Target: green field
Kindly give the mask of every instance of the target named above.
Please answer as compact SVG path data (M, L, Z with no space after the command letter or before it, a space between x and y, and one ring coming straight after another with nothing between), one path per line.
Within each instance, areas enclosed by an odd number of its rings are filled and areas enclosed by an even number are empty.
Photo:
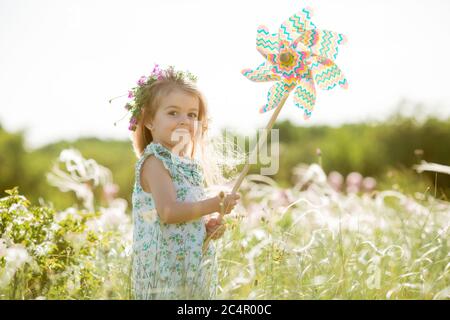
M331 187L319 165L303 166L303 176L312 177L306 181L302 180L293 188L281 188L271 178L255 175L248 176L241 188L242 200L231 215L226 216L227 230L224 236L216 242L219 265L219 298L228 299L448 299L450 295L450 265L448 229L450 218L450 203L436 198L428 192L417 192L411 196L394 190L363 192L337 192ZM132 227L124 199L113 199L107 206L92 210L70 207L60 212L42 202L38 207L30 202L15 189L8 191L8 195L0 200L0 231L3 235L0 245L0 298L6 299L132 299L130 272ZM95 201L86 192L84 200L87 208ZM74 191L81 186L72 185Z

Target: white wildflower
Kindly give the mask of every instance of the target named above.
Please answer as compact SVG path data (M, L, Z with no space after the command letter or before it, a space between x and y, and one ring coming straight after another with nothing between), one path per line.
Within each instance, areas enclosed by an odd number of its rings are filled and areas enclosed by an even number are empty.
M15 245L15 246L8 248L5 257L7 264L16 268L20 268L24 263L31 262L31 258L26 249L21 245Z
M54 221L58 223L66 219L70 216L76 220L81 220L81 216L78 213L77 209L73 208L74 207L70 207L65 210L57 213L55 214Z
M112 207L108 208L101 208L102 216L101 214L100 222L103 227L105 230L109 229L113 229L117 228L122 225L129 223L129 219L125 212L122 208L117 208Z
M21 204L16 203L12 204L9 208L9 213L13 212L14 211L23 213L27 213L28 211L28 209L24 206Z
M86 241L87 237L87 234L85 233L80 233L68 232L64 237L66 241L70 242L73 246L76 251L77 251L83 246Z

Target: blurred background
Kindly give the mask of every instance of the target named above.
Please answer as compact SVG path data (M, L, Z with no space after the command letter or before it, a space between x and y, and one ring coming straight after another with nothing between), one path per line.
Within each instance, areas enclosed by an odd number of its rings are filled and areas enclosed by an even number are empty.
M447 17L450 7L449 1L388 1L366 2L348 0L336 1L235 1L219 2L197 1L24 1L0 0L0 191L18 186L20 192L33 202L45 199L59 210L79 201L74 194L61 192L47 183L46 175L63 149L72 147L111 170L115 183L105 192L130 201L134 180L135 157L127 128L128 117L114 125L124 114L124 100L118 99L109 104L109 99L126 93L140 76L150 72L154 63L190 70L199 77L199 84L209 103L212 136L229 129L239 135L254 136L258 128L263 128L272 114L258 114L259 107L264 104L270 83L252 83L239 74L241 69L257 67L263 60L254 47L257 25L264 24L274 33L282 21L305 6L314 8L313 22L320 28L341 32L348 37L348 43L341 47L336 61L349 81L349 90L318 91L315 111L307 122L289 98L275 127L280 129L280 169L273 178L283 187L293 186L293 170L300 164L320 163L327 174L336 179L340 189L347 179L372 177L377 189L395 189L407 193L428 192L445 201L450 197L450 180L448 175L435 173L417 173L412 166L424 161L450 165L450 94L447 88L450 65L443 60L449 53L450 22ZM107 199L109 194L101 194L95 199ZM259 172L257 165L250 172Z

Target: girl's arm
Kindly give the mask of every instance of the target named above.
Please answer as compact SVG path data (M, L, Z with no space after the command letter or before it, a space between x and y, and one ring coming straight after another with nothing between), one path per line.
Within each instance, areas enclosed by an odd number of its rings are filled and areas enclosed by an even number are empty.
M172 224L186 222L197 219L203 216L220 211L220 200L218 196L201 201L195 202L178 202L176 198L176 192L171 178L168 172L160 160L153 156L149 156L144 162L142 166L142 177L143 183L151 189L152 196L155 202L155 206L161 221L168 224Z

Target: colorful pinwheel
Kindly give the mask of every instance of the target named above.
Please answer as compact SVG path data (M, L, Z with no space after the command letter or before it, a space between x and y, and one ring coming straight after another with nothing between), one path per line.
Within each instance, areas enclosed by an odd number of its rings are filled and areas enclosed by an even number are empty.
M341 34L331 31L317 29L311 20L311 9L306 8L286 20L281 26L277 34L270 34L266 26L258 26L256 43L257 49L267 60L254 70L246 69L241 72L249 79L257 82L278 81L269 89L267 103L259 111L266 112L275 108L276 109L266 127L266 132L271 129L290 92L294 89L294 104L304 111L304 118L308 119L311 115L316 99L316 85L320 88L326 90L332 89L338 84L344 88L348 87L347 81L334 61L338 53L338 45L345 43L345 37ZM232 192L236 192L248 171L250 166L248 161L243 169L234 186ZM253 151L252 158L257 151L266 141L265 134Z
M266 132L271 129L290 92L295 89L294 94L294 104L303 110L305 120L310 117L315 104L316 94L315 84L322 89L328 90L334 88L337 84L346 89L348 84L340 69L335 65L334 60L338 53L338 45L345 43L345 36L332 31L320 30L311 22L311 9L305 9L292 16L282 24L277 34L270 34L266 26L258 26L256 46L259 52L266 58L265 62L258 66L255 70L246 69L241 72L249 79L256 82L277 81L269 90L267 104L261 108L259 112L266 112L275 108L276 109L266 127ZM233 188L232 193L236 193L250 167L249 161L244 167ZM266 141L265 134L254 149L250 158L254 158L254 155ZM205 241L204 253L210 240L210 237Z
M270 34L266 26L258 26L256 43L257 49L267 60L254 70L246 69L241 72L249 79L256 82L271 81L277 81L269 90L267 104L261 108L259 112L266 112L275 108L294 90L294 104L303 110L305 119L309 118L314 107L316 96L315 84L320 88L326 90L333 89L337 84L347 89L348 83L341 71L334 62L338 52L338 45L345 43L345 37L341 34L331 31L317 29L311 20L311 9L305 9L287 19L281 26L277 34Z

